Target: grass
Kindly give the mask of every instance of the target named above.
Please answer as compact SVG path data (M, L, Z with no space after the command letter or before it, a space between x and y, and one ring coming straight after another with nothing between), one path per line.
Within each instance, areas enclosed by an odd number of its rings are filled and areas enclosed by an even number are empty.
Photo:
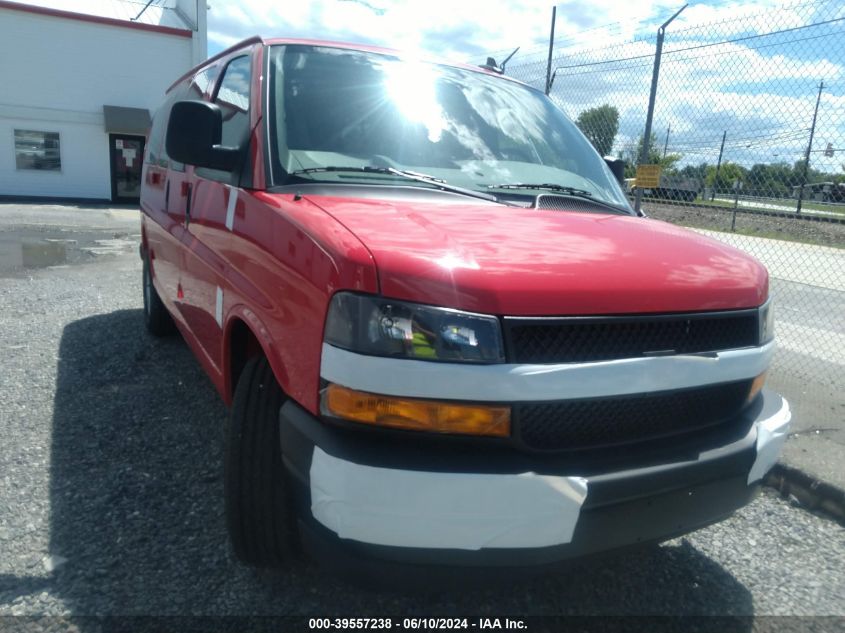
M735 231L730 231L730 212L714 217L701 208L687 207L682 215L676 215L672 211L655 209L651 217L691 228L709 230L727 234L732 234L834 248L845 250L845 226L828 222L815 222L797 221L765 215L738 215Z
M728 228L708 226L689 222L683 224L686 228L706 230L721 233L761 238L798 243L815 246L820 246L840 249L845 251L845 244L834 242L830 242L809 236L803 236L783 232L751 229L750 228L738 227L733 231Z
M845 205L835 205L804 201L801 206L806 209L825 211L833 213L845 215Z
M818 240L771 231L759 231L751 229L737 228L733 233L751 237L755 237L806 244L808 245L821 246L840 249L845 249L845 245L833 243L832 244L824 243ZM730 234L731 230L723 230L722 232Z
M790 207L793 213L798 200L790 199L771 199L762 201L747 201L740 200L739 210L757 210L767 212L778 212L774 209L768 209L764 206L757 207L752 205L756 202L762 205L770 204L785 207ZM824 211L830 213L845 215L845 205L840 205L822 204L817 202L807 201L802 201L802 210ZM721 200L703 200L699 198L694 201L694 204L725 208L733 208L733 201ZM677 204L683 204L683 201Z

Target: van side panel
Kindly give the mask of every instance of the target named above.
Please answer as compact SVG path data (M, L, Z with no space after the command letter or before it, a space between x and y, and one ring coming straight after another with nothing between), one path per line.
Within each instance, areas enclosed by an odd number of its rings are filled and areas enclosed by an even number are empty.
M263 110L264 88L263 47L253 47L250 105L250 160L252 187L248 190L216 179L199 170L170 161L164 150L167 118L173 102L190 98L212 99L219 75L200 92L197 80L209 69L201 67L173 87L155 118L142 193L142 205L145 240L152 256L155 286L186 341L223 398L229 405L234 386L228 373L230 353L227 343L230 321L240 319L253 331L285 392L304 408L317 413L323 325L329 300L339 288L378 294L378 279L372 255L356 237L322 209L301 198L264 194L255 187L264 187L266 150ZM243 54L242 49L230 51L231 59ZM191 214L189 223L185 213L190 196ZM228 60L218 59L221 70Z
M163 103L155 113L147 144L140 198L144 229L145 247L150 258L154 285L164 303L172 315L179 321L176 308L181 260L181 239L184 198L178 184L174 184L174 170L165 150L165 141L167 122L172 105L186 94L188 85L185 81L175 87L167 94Z
M294 196L272 196L258 192L240 191L233 219L232 239L216 246L225 261L224 313L227 319L244 312L254 315L253 323L261 323L263 327L254 333L265 350L271 350L270 363L285 392L303 407L316 413L323 326L329 300L337 289L349 289L372 293L379 292L375 266L370 253L355 236L320 209L303 199L294 200Z
M220 341L222 337L224 292L222 281L226 264L220 253L226 242L231 239L227 215L235 210L228 203L236 204L239 189L232 174L199 168L189 168L186 184L190 191L190 217L186 216L182 233L181 295L177 304L185 323L196 343L198 354L205 356L205 363L213 374L222 374L222 358ZM211 100L224 84L229 63L237 63L243 66L243 60L249 60L248 51L233 52L233 58L221 61L218 67L204 68L193 78L188 98ZM224 144L235 146L246 139L249 121L243 113L237 120L227 116L227 112L244 112L251 108L249 96L236 93L229 89L220 105L224 112ZM243 138L226 139L227 125L231 125L233 120L242 121L244 133ZM214 379L222 385L223 378Z

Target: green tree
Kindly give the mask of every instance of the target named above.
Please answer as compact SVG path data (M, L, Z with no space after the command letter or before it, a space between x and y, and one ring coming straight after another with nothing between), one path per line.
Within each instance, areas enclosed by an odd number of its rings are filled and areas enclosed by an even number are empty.
M580 113L577 119L576 124L593 145L601 156L607 156L611 154L618 130L619 120L619 113L617 108L607 104L586 110Z
M706 163L701 163L698 165L687 165L678 171L678 175L679 175L685 178L693 178L702 181L705 179L709 165Z
M678 169L674 166L684 157L680 154L667 154L664 156L657 144L657 137L652 131L651 136L651 141L648 145L648 156L645 161L644 165L660 165L660 172L668 176L678 174ZM641 135L637 143L636 151L632 147L628 147L627 155L625 158L625 178L633 178L636 174L640 158L643 151L643 138Z
M730 162L723 162L718 171L718 178L716 166L708 166L706 175L705 182L708 187L715 187L716 191L722 193L733 191L734 183L737 180L745 186L748 180L748 170L740 165Z
M746 193L764 197L789 197L792 192L792 187L797 184L799 177L788 163L782 162L769 164L757 164L753 165L748 175L748 182L746 186Z
M831 179L826 173L815 169L811 166L807 170L806 183L811 184L816 182L820 182ZM805 160L801 159L794 162L793 168L794 176L793 176L795 185L800 185L803 174Z

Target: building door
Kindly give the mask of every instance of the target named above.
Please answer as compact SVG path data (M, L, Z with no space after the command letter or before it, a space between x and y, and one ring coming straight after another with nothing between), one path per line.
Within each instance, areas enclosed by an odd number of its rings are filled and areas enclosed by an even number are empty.
M140 198L143 152L145 140L143 136L109 134L112 202L138 202Z

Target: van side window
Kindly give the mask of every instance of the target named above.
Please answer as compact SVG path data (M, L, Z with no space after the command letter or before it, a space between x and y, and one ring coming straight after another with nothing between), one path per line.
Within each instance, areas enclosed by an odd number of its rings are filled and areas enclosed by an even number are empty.
M191 83L188 95L184 98L194 100L201 100L207 92L209 88L214 82L219 71L218 66L213 66L203 70L195 75Z
M167 156L165 138L170 112L174 103L178 101L192 99L198 100L203 98L209 86L213 84L218 72L218 67L214 66L205 69L194 76L189 85L184 82L177 86L168 94L166 99L154 116L148 147L149 151L148 162L178 172L184 172L185 168L184 164L173 161Z
M187 85L183 83L173 88L167 96L164 102L155 113L147 146L149 152L148 163L178 171L184 171L184 164L170 160L166 153L165 142L167 125L172 107L175 102L187 98Z
M249 127L250 72L250 59L247 55L233 59L227 66L215 96L214 101L221 109L223 116L222 145L232 147L240 147L247 138Z

